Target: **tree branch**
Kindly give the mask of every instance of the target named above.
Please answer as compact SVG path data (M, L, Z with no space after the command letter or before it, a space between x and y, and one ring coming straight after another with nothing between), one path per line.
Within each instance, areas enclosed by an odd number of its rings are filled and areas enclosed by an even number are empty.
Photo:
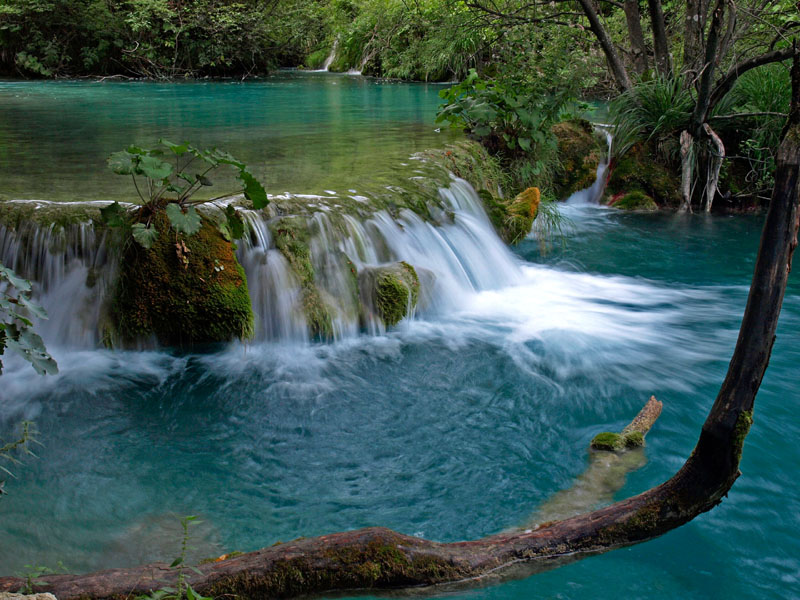
M741 75L750 70L767 64L784 61L788 59L792 58L793 51L790 47L786 49L776 50L743 61L731 67L728 71L716 84L710 98L709 110L715 106L733 87L734 84Z

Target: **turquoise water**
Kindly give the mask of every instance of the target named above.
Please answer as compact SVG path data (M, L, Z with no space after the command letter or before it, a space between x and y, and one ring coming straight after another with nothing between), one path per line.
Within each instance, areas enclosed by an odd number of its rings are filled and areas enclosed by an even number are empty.
M204 522L195 529L196 558L258 548L282 540L378 524L444 542L474 538L521 524L556 491L568 488L587 466L586 446L597 431L622 428L652 393L665 402L664 412L648 438L647 465L630 475L618 498L638 493L670 477L690 453L726 369L744 306L762 218L622 214L593 206L566 206L563 213L573 222L563 243L544 256L533 239L514 249L522 277L512 285L464 295L455 309L416 318L381 336L359 336L331 344L240 344L200 354L115 352L51 345L62 373L41 379L27 366L10 361L0 381L0 437L9 438L22 418L34 419L40 431L39 458L18 467L0 504L0 574L24 571L27 564L57 565L81 571L174 558L178 550L178 515L197 514ZM800 278L791 277L771 363L756 403L755 423L745 445L741 477L721 506L657 540L590 558L531 578L450 594L462 599L777 598L800 598L800 489L795 472L800 458L797 375L800 358ZM419 144L442 139L401 104L402 128L423 131ZM363 92L373 82L310 78L308 86L348 85ZM25 84L29 95L61 96L60 83ZM421 86L387 87L400 97L428 97ZM385 129L364 127L360 134L376 136L363 144L374 148L385 138ZM286 186L301 193L314 180L292 179L286 165ZM404 154L398 133L395 160L406 161L416 142L410 139ZM89 83L69 83L63 87L91 99ZM233 140L235 131L223 124L208 135ZM250 95L249 86L217 83L223 88ZM323 121L309 134L337 127ZM68 126L92 128L87 117ZM378 180L393 169L388 158Z
M0 197L49 200L134 199L134 189L128 179L111 173L105 165L107 156L132 144L152 148L160 137L173 141L186 140L200 147L220 147L248 164L270 193L292 192L321 193L327 189L344 190L361 181L395 183L394 169L413 152L443 145L455 135L447 130L438 134L434 122L441 84L403 84L325 73L283 72L263 80L250 82L194 82L174 84L106 81L44 82L0 81ZM214 176L213 196L237 189L230 177Z
M61 560L74 570L93 569L173 556L176 535L155 533L165 522L174 526L177 514L200 514L205 522L197 533L198 556L235 548L247 550L294 537L378 524L439 540L468 539L517 525L556 490L568 487L586 466L586 445L596 430L621 428L652 392L665 402L665 411L648 439L648 464L630 476L619 497L642 491L672 475L691 450L725 369L743 308L758 235L759 219L625 215L599 208L566 208L575 225L566 245L543 258L532 240L517 248L527 277L520 285L474 295L458 313L412 322L385 336L355 338L331 345L235 347L207 355L55 350L63 371L57 378L40 379L24 368L4 374L2 423L6 429L23 417L35 419L41 431L40 458L22 467L3 502L1 561L5 572ZM796 383L800 336L800 280L791 280L772 361L756 404L756 420L745 449L741 477L721 506L662 538L518 581L462 594L466 598L684 598L785 598L799 595L800 544L796 537L798 517Z

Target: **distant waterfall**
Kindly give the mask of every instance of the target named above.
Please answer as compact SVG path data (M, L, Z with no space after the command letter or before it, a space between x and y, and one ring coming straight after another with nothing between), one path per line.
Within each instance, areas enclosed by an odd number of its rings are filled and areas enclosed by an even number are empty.
M406 208L393 216L386 209L371 213L366 219L343 213L308 198L307 202L319 207L306 216L310 234L310 252L317 286L330 302L335 340L361 334L362 330L378 335L386 329L378 319L363 323L352 295L352 270L404 260L416 267L422 284L417 314L422 316L456 308L475 292L517 283L521 277L518 261L496 234L474 189L466 181L453 178L429 204L431 218L426 220ZM114 260L110 260L106 242L89 223L44 227L28 221L15 230L0 226L0 261L36 283L40 299L51 317L39 327L47 342L74 347L94 347L101 343L103 324L103 304L114 278ZM256 340L303 341L309 338L309 329L299 305L301 287L286 258L276 249L269 229L270 220L276 218L275 211L241 211L249 227L244 239L238 242L238 258L245 270L256 320ZM348 200L366 201L363 197L349 196ZM336 195L323 200L335 204Z
M612 128L610 125L599 124L594 127L598 133L602 133L605 137L607 142L606 154L605 159L600 161L597 167L596 178L592 186L574 193L566 200L571 204L599 204L605 190L606 182L606 174L611 155L613 139Z
M338 48L338 39L336 39L333 45L330 53L324 62L322 67L322 71L329 71L329 68L335 59Z

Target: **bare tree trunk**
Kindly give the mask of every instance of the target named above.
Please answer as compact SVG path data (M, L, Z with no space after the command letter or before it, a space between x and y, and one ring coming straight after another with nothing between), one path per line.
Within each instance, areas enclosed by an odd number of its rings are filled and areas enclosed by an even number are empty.
M641 24L641 17L639 5L639 0L625 0L624 7L628 31L630 38L634 64L634 68L637 74L642 75L648 70L648 56Z
M648 7L651 19L653 33L655 62L657 70L662 76L670 76L672 73L672 61L670 55L665 23L661 0L648 0Z
M725 156L725 148L721 139L711 127L706 123L703 127L706 133L715 147L716 151L709 151L709 174L707 178L705 193L705 212L710 213L713 201L715 197L718 185L720 172L723 160Z
M563 561L650 539L681 525L719 504L740 474L739 467L744 440L750 428L755 397L768 364L800 224L798 185L800 170L800 61L796 54L793 72L793 99L787 132L779 149L776 182L765 223L748 300L734 353L725 379L701 431L697 445L681 469L669 481L636 496L601 509L527 530L502 533L474 541L441 544L377 528L300 539L212 564L201 574L188 574L186 578L196 591L212 597L285 598L315 593L349 592L368 593L372 590L461 582L466 583L521 563L543 570ZM163 564L113 570L85 575L53 575L40 578L44 583L36 591L55 593L59 600L124 598L157 589L174 581L175 571ZM0 578L0 591L16 590L25 584L19 577Z
M693 137L686 129L681 133L680 140L681 168L681 191L683 200L679 212L691 212L692 185L694 170L694 158Z
M705 55L699 84L697 92L697 97L690 127L690 131L694 138L699 138L703 131L703 125L706 120L710 105L712 83L714 79L721 31L723 20L726 0L717 0L707 38Z
M705 3L701 0L686 0L686 9L684 33L684 43L683 68L687 73L687 80L692 80L696 76L699 69L699 64L703 51L703 45L705 18L704 11Z
M590 0L579 0L582 8L590 24L591 31L595 34L607 59L610 68L620 91L626 91L632 87L631 81L619 55L610 37L601 22L595 8Z

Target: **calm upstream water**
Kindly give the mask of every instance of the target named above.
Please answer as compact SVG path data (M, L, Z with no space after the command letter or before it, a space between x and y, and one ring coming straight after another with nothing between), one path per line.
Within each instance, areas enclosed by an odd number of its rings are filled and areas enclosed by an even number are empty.
M136 195L129 179L114 174L105 166L108 155L133 144L147 148L155 146L160 137L174 142L187 141L199 147L220 147L248 164L269 192L321 193L327 189L340 190L350 188L362 181L395 183L394 169L414 152L443 145L455 136L447 129L438 134L434 122L441 84L403 84L325 73L284 72L259 81L163 83L143 82L38 82L0 81L0 198L63 200L109 199L134 200ZM211 193L216 196L237 189L234 182L217 171Z
M664 402L664 412L648 438L646 466L631 474L618 499L642 491L673 475L691 451L727 367L743 311L762 218L623 214L595 206L568 204L562 210L571 223L563 240L544 256L533 238L510 251L485 253L482 270L506 275L501 282L455 293L446 310L424 311L382 336L355 335L332 344L264 343L231 346L202 354L104 351L50 341L62 373L39 379L30 368L12 361L0 379L0 434L8 439L21 419L34 419L40 431L39 458L18 466L0 503L0 573L25 572L25 565L57 565L81 571L173 558L179 550L178 516L196 514L204 521L193 531L197 558L257 548L282 540L377 524L444 542L474 538L525 523L539 504L571 484L587 467L587 444L596 431L622 428L652 393ZM741 477L721 506L657 540L590 558L534 577L449 595L463 599L776 598L800 598L800 488L795 471L800 460L797 375L800 358L800 279L795 272L790 282L771 363L756 403L755 423L745 445ZM441 144L430 123L436 88L393 85L397 98L429 98L417 121L400 105L376 116L422 133L393 155L401 163L420 143ZM308 77L309 95L334 84L368 88L379 84L342 77L319 79ZM362 143L375 149L388 138L380 127L361 127ZM59 84L27 84L27 94L55 94ZM216 84L249 95L254 84ZM305 179L286 179L291 191L305 192ZM80 82L87 101L102 86ZM231 139L241 134L220 128L207 135ZM122 134L109 125L108 138L113 143ZM316 128L333 131L340 125L322 122ZM324 189L324 169L314 169ZM9 102L6 86L0 102Z

